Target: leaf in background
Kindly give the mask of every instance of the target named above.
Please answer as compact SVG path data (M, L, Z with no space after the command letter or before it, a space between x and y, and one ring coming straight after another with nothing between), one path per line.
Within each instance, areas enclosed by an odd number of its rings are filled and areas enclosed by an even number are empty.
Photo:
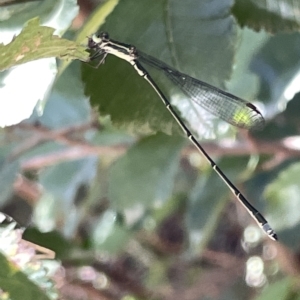
M202 2L192 0L184 1L171 1L168 5L160 1L141 1L130 0L126 1L121 1L109 17L104 25L101 29L109 32L112 38L121 42L132 44L142 51L159 59L173 66L180 71L221 87L224 86L224 80L230 78L238 37L236 24L234 18L230 15L231 1L227 0L221 2L217 0Z
M91 182L95 175L97 163L97 158L93 157L83 159L69 162L65 162L56 166L50 167L42 173L40 177L40 181L43 186L47 191L52 193L57 198L66 201L63 203L61 203L61 209L67 212L71 204L75 197L78 187L82 184Z
M272 217L272 221L273 227L283 230L284 229L292 228L300 224L300 216L299 212L300 202L300 186L299 181L300 167L300 163L294 163L289 167L280 172L275 180L267 186L264 194L267 199L269 203L269 207L268 211Z
M14 189L13 186L14 183L19 170L20 170L20 165L18 161L15 161L11 162L7 162L3 164L1 164L0 169L0 187L1 193L0 200L0 204L3 205L9 198Z
M102 252L106 252L110 254L116 254L121 251L123 251L130 237L130 232L125 226L121 226L118 221L116 213L110 210L106 210L108 211L104 212L94 226L92 233L92 240L94 247Z
M292 0L236 0L232 9L232 11L241 26L247 26L257 31L259 31L263 29L271 33L285 32L290 31L298 31L300 28L300 19L299 2Z
M78 62L74 62L55 82L47 101L42 116L36 111L27 122L38 122L50 129L65 127L89 122L91 117L90 112L90 106L83 91L83 85L80 79L80 67Z
M299 117L300 105L300 95L299 93L294 96L292 100L287 103L286 109L282 112L278 114L272 119L267 122L265 127L263 131L256 133L256 137L260 140L264 140L277 143L280 139L280 143L282 143L288 148L296 150L299 149L298 145L298 141L297 137L299 133L300 121Z
M85 88L85 93L91 96L90 100L92 105L98 107L101 116L109 115L114 126L121 129L125 129L130 132L145 134L149 134L160 130L168 134L180 131L177 124L158 97L154 91L144 79L137 75L134 69L128 63L109 56L104 65L96 69L86 65L83 66L83 79L86 83Z
M74 42L63 39L53 35L55 29L44 26L39 26L39 20L36 18L28 22L27 26L23 30L12 42L6 45L0 45L0 69L3 70L9 68L10 69L0 73L0 98L2 99L0 109L0 127L16 124L25 119L30 117L34 108L38 104L40 115L44 107L38 103L45 101L56 74L57 70L55 57L62 57L72 59L81 59L86 60L88 55L84 47L80 46ZM59 20L59 11L52 20L49 15L48 21L54 26L57 25L59 29L56 31L60 32L66 29L59 26L66 26L66 21L70 19L70 11L75 11L73 6L65 17L64 21L58 25ZM0 40L3 42L7 42L12 39L12 35L19 32L21 28L5 28L2 23L2 28L1 32L6 29L8 37L5 40L2 34ZM64 1L61 5L62 10L68 1ZM14 68L9 67L20 65Z
M216 232L216 228L220 222L220 218L226 204L226 195L228 195L228 191L226 187L219 177L212 171L209 175L203 174L200 175L198 180L192 190L189 198L186 216L186 224L189 235L189 245L191 255L198 256L203 249L212 238Z
M261 85L259 97L265 103L264 115L269 118L285 109L287 102L291 100L295 93L299 91L299 85L300 35L296 33L294 34L282 34L271 37L263 46L253 59L250 66L251 70L257 74L261 79Z
M294 279L290 277L286 277L288 278L281 279L281 280L274 283L270 283L262 292L260 296L254 299L256 300L261 300L288 299L297 299L299 298L295 298L296 283Z
M14 300L30 300L34 299L45 300L50 300L40 288L27 278L25 274L20 271L14 264L6 260L5 256L0 252L0 288L9 293L10 298Z
M64 59L79 59L85 61L88 59L88 54L85 50L85 47L78 45L74 42L68 40L62 39L57 36L53 35L55 29L48 27L39 25L39 20L36 18L31 20L18 36L13 39L12 42L7 45L0 45L0 71L2 71L17 65L42 58L57 57Z
M43 231L49 231L54 229L56 224L59 220L63 219L63 231L64 235L69 237L73 235L76 230L77 226L80 221L80 213L79 209L76 205L75 200L79 188L83 185L89 185L95 176L97 164L97 158L93 157L87 157L87 158L75 161L65 162L48 168L40 175L40 182L46 191L35 209L35 220L39 227ZM47 223L43 221L47 219Z
M229 15L231 1L211 1L204 4L197 1L174 1L166 6L162 1L138 1L131 0L120 2L101 29L110 32L111 38L126 43L131 43L139 49L172 65L188 74L209 82L218 86L224 86L224 81L230 77L237 43L237 32L235 20ZM98 70L92 70L87 66L83 66L83 78L86 83L86 93L91 96L91 103L98 108L101 114L111 116L112 121L116 126L140 133L152 133L159 130L168 134L172 133L177 126L164 108L163 104L159 104L159 98L152 89L133 69L128 63L109 56L106 60L105 65L101 65ZM164 78L159 80L149 71L162 89L170 91L170 83ZM168 84L168 88L164 87L164 83ZM187 98L181 96L181 100Z
M74 18L78 15L79 7L76 0L37 0L33 1L13 1L20 3L12 5L8 5L8 1L1 1L0 16L1 20L0 24L1 40L6 43L11 39L12 33L17 34L27 21L33 18L38 17L43 25L44 25L56 28L56 34L62 35L70 26Z
M230 192L227 186L217 174L207 166L208 171L204 173L200 173L196 182L190 193L189 197L186 221L189 230L191 245L192 246L196 256L199 250L199 243L203 246L206 242L211 240L220 221L224 207L228 203L226 200L238 201ZM246 172L248 158L238 157L228 157L218 161L218 165L230 180L240 188L237 184L237 180L241 177L241 172ZM246 216L248 214L241 205L240 208ZM251 218L250 215L247 221L251 222ZM247 199L249 194L245 193ZM248 200L252 203L252 198ZM239 206L241 203L235 203Z
M25 233L24 231L23 238L26 240L44 247L50 249L55 252L55 259L59 259L63 257L67 257L73 249L73 247L72 242L68 239L63 237L61 233L60 233L56 230L48 232L43 232L39 231L36 227L29 226L31 227L26 228Z
M131 208L140 204L143 207L151 207L155 203L159 203L163 202L169 197L172 192L174 182L174 178L176 174L179 162L179 156L183 143L183 138L167 136L163 134L159 134L146 138L142 140L128 151L126 155L117 160L111 168L109 190L109 199L111 199L112 205L118 212L126 208Z
M257 98L258 91L260 86L259 76L249 69L250 64L253 59L253 57L259 50L265 42L269 39L269 35L265 32L261 32L257 33L247 28L243 28L241 31L241 40L240 45L237 51L236 60L237 64L235 66L231 79L227 82L226 86L230 92L238 96L251 102L260 101L261 99Z

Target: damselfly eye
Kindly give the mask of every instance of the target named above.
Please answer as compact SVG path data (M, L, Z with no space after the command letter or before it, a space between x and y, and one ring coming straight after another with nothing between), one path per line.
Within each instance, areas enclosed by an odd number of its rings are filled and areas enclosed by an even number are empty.
M107 32L102 32L97 36L103 40L108 40L109 38L109 36Z
M130 46L129 50L129 54L133 56L135 56L137 53L137 51L136 47L132 46Z

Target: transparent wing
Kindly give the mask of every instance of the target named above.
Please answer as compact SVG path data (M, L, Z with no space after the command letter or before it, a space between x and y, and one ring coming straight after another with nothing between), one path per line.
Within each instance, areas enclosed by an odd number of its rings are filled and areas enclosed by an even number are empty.
M264 119L260 112L253 104L204 82L179 72L160 61L146 54L139 52L138 55L138 59L147 64L159 69L163 70L165 74L175 85L181 89L183 93L206 110L217 117L231 124L240 128L253 129L261 129L264 125Z

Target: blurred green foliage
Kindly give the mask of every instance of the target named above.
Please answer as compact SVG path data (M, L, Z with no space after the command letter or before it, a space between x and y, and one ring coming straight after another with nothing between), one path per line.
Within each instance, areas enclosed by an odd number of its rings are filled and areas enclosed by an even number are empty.
M151 68L147 69L195 132L200 141L225 173L243 192L254 206L263 212L279 235L279 243L269 241L220 179L183 136L178 126L152 89L128 63L108 55L104 64L96 68L90 64L77 61L58 66L59 74L54 83L49 81L49 90L42 109L38 104L29 119L1 130L1 152L0 169L1 209L27 228L24 235L25 239L55 251L64 268L63 278L53 276L64 299L79 299L81 293L92 300L91 289L99 299L275 299L298 299L300 294L296 279L299 275L298 261L300 236L299 183L299 103L298 99L300 44L299 33L300 15L295 2L289 0L273 1L274 7L261 5L255 0L217 1L188 1L128 0L120 2L109 0L99 5L76 32L69 30L63 39L52 35L49 28L32 21L25 28L41 33L47 30L38 53L31 49L27 61L49 57L49 42L55 57L61 58L61 50L72 60L76 59L70 53L70 42L79 59L87 58L83 38L97 28L109 32L111 38L132 45L190 75L231 92L257 105L267 120L264 131L246 133L211 117L205 112L198 112L188 100L183 98L172 84ZM19 54L18 42L0 47L0 53L4 58L11 47ZM76 11L76 1L68 0L64 9ZM3 73L0 88L5 89L10 70ZM9 293L12 299L29 299L25 294ZM14 285L1 284L0 288L10 293ZM14 41L24 38L28 44L34 36L23 38L24 30ZM32 285L23 283L22 290L31 291ZM0 270L7 266L7 261L1 260ZM42 17L34 9L32 17ZM0 17L4 15L4 7L0 6ZM76 44L67 39L75 35ZM19 88L21 82L15 82L15 89ZM5 66L17 65L16 60ZM18 19L17 9L12 18ZM24 5L20 0L13 5ZM54 38L58 48L52 43Z

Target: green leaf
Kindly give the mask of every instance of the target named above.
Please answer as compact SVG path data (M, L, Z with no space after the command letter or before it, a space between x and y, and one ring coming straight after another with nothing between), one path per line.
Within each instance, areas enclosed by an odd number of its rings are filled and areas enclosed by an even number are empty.
M299 84L297 83L299 66L300 52L300 36L298 32L293 34L282 34L270 37L268 41L264 44L254 57L251 63L251 70L257 74L261 79L261 85L259 93L259 98L265 102L265 110L269 117L285 109L287 102L293 98L294 94L299 91Z
M75 161L66 162L50 167L43 172L40 177L40 182L46 191L36 207L34 216L37 224L42 231L54 230L56 221L63 218L64 222L62 223L64 232L68 236L72 235L76 227L80 221L80 208L75 205L76 198L81 187L88 186L94 178L97 159L94 157L87 157L87 158Z
M150 88L148 83L138 75L135 71L129 64L112 56L104 65L97 69L92 68L89 66L83 66L83 78L86 83L85 90L86 94L91 95L90 101L92 105L98 107L101 116L109 115L114 126L121 129L125 129L130 132L145 134L149 134L160 130L168 134L175 132L179 132L179 127L158 97L153 89Z
M116 213L110 210L108 210L102 215L96 223L94 228L92 232L92 239L94 247L98 250L101 250L101 254L104 250L105 251L110 254L116 254L121 251L126 247L126 244L131 236L129 230L123 226L119 224Z
M257 95L259 90L260 84L258 75L252 72L249 67L252 60L254 56L260 49L264 42L265 42L269 39L269 35L264 32L257 33L247 28L241 29L241 42L237 52L236 59L237 63L235 66L232 76L230 80L226 85L230 92L240 97L249 100L251 102L264 99L257 99ZM251 44L251 47L248 46Z
M216 236L216 228L222 224L222 228L224 231L231 226L230 221L227 228L227 223L225 222L223 213L229 199L235 202L238 207L239 205L241 210L244 209L228 188L228 187L218 175L207 165L207 171L199 174L198 178L191 191L188 202L186 222L189 230L191 246L191 250L193 250L195 255L198 255L200 249L206 246L207 242L212 240L212 238ZM226 175L236 186L242 190L237 181L242 179L241 172L245 173L247 170L247 166L248 158L240 157L226 157L216 163ZM247 221L252 222L250 215ZM249 193L244 193L247 198ZM247 215L246 210L243 214ZM238 221L237 222L237 226L239 226Z
M33 18L38 17L41 21L42 24L49 23L53 24L53 26L59 34L63 34L67 30L78 13L79 7L76 0L48 0L40 1L24 0L18 1L8 0L6 1L1 1L1 17L0 30L3 34L2 38L6 39L9 33L18 31L18 29L22 28L27 21Z
M31 226L25 229L22 237L26 240L39 245L40 246L50 249L55 252L55 257L56 259L60 259L62 257L67 257L73 249L73 245L72 245L70 240L62 236L58 231L44 232L39 231L36 227L31 227ZM44 221L47 222L47 220Z
M0 197L0 204L3 205L8 200L12 193L14 189L13 185L20 169L20 165L19 161L13 161L9 162L5 161L0 161L0 188L1 192Z
M57 57L64 59L79 59L84 61L88 61L88 53L85 51L85 47L79 45L72 41L62 39L57 36L53 35L54 29L46 26L40 26L38 18L36 18L31 20L18 36L13 39L12 42L7 45L0 45L0 71L2 71L17 65L42 58Z
M267 123L263 131L255 133L259 140L274 141L275 143L279 140L283 140L286 145L292 149L297 149L296 146L298 133L298 129L300 125L300 121L298 113L300 109L300 95L298 92L292 100L287 103L286 108L281 106L281 103L276 104L275 100L273 105L268 106L273 110L273 113L279 110L285 109L284 111L278 114L272 119ZM296 89L298 84L293 84ZM274 84L275 87L275 81Z
M300 192L299 176L300 172L300 163L295 163L280 172L275 180L267 186L264 194L267 199L269 203L269 211L272 217L272 223L275 228L282 229L292 228L293 227L300 224L300 216L299 214L300 200L299 196Z
M95 174L95 166L96 158L94 157L73 161L65 162L48 168L41 174L40 181L45 189L54 194L57 198L62 199L68 202L75 198L76 192L79 185L84 183L89 182L94 178Z
M34 299L45 300L50 300L43 292L40 288L27 278L25 274L24 274L12 263L6 260L5 256L0 252L0 288L9 293L10 298L13 300L30 300Z
M108 18L101 30L108 31L113 39L123 42L135 45L138 49L163 61L174 66L176 69L189 75L209 82L218 86L224 86L224 80L229 78L231 74L234 57L238 40L237 27L234 19L230 14L232 2L228 0L221 1L208 1L204 2L191 0L183 1L178 0L167 3L160 1L147 0L143 1L128 0L126 1L121 1ZM122 26L116 26L120 20L127 21L126 31Z
M56 81L48 98L42 115L38 112L31 116L31 123L36 121L42 124L48 128L59 128L87 122L90 120L90 107L83 90L83 85L80 79L80 67L78 62L74 62Z
M294 279L288 277L281 280L275 283L269 285L268 287L264 289L260 296L255 299L256 300L271 300L278 299L282 300L295 299L290 297L294 294L294 292L292 288L295 283Z
M297 1L289 0L266 1L258 0L236 0L234 5L232 9L233 14L234 14L241 26L247 26L257 31L259 31L263 29L271 33L285 32L294 31L298 31L300 28L300 15L298 3Z
M208 174L200 174L198 181L193 188L188 202L188 206L186 220L190 235L191 246L192 244L197 248L196 253L198 253L199 249L197 243L201 242L204 243L208 240L210 240L219 222L220 215L226 203L223 196L228 194L228 189L221 179L212 171ZM197 238L201 237L201 239Z
M109 191L109 197L112 201L112 205L116 210L120 211L126 208L131 208L139 204L143 207L150 207L155 203L165 201L170 195L172 191L174 183L174 179L179 163L179 154L183 144L183 139L176 137L170 137L163 134L159 134L146 138L142 140L128 151L126 155L117 160L115 164L111 167Z

